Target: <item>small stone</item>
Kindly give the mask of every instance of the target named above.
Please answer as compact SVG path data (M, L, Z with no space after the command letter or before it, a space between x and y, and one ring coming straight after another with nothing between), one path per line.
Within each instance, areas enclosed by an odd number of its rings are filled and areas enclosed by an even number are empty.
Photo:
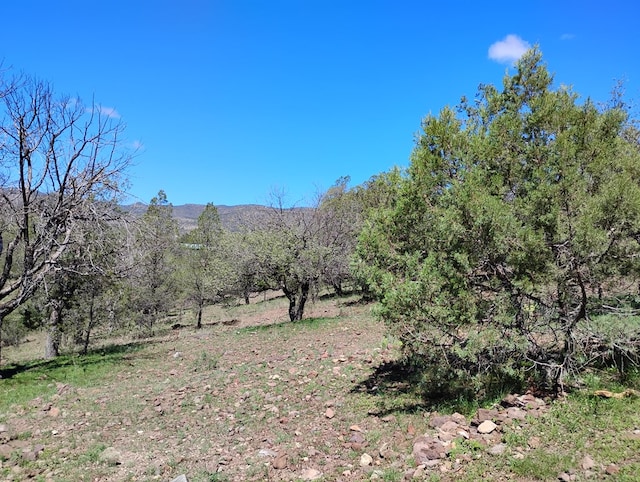
M53 418L55 418L59 417L60 413L60 409L57 407L51 407L48 412L48 415Z
M286 468L287 464L287 457L285 453L279 455L273 460L272 465L274 468L280 470Z
M491 455L503 455L507 447L505 443L500 443L491 447L488 451Z
M8 429L6 425L4 424L0 424L0 433L3 433L8 431Z
M171 482L188 482L188 480L185 474L181 474L172 480Z
M121 464L121 456L120 452L113 447L108 447L100 454L99 459L100 462L105 463L109 465L117 465Z
M370 454L365 453L360 457L360 466L363 467L369 466L373 463L373 459Z
M588 455L585 455L583 459L582 458L581 466L583 470L589 470L593 468L594 468L595 464L594 460Z
M424 479L426 475L425 468L422 464L421 466L418 466L412 474L412 478L415 479L423 480Z
M507 417L514 420L525 420L526 418L526 412L520 408L518 407L511 407L507 409L506 414L507 412Z
M541 445L541 441L539 437L535 436L533 436L528 440L528 444L530 448L535 449L540 447Z
M316 469L310 468L303 470L301 474L301 479L306 481L310 481L319 479L322 477L322 473Z
M329 419L330 419L334 418L335 414L335 411L331 408L327 408L327 409L325 412L325 417Z
M560 474L559 473L558 480L559 480L563 482L571 482L572 479L571 478L570 474L564 472Z
M177 359L182 357L182 353L178 351L173 354L173 358Z
M261 449L260 451L259 449L258 455L261 457L276 457L277 455L278 454L274 451L270 449Z
M479 425L477 429L479 434L489 434L493 432L497 427L495 423L490 420L485 420Z
M609 475L614 475L618 474L620 470L618 466L614 464L611 464L606 467L605 472Z
M357 432L363 432L363 430L357 425L353 425L348 428L352 431Z

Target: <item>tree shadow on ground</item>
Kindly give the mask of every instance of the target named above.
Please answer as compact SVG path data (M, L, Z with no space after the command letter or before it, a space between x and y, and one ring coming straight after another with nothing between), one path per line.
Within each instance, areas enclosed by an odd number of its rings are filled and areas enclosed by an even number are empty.
M498 400L508 393L519 392L523 389L522 381L514 379L495 379L478 389L471 384L467 378L449 376L443 377L440 367L431 367L419 368L403 360L385 362L378 366L370 376L356 384L350 393L367 394L373 397L376 405L376 410L373 414L381 417L390 414L435 411L455 411L465 414L471 414L479 407L488 405Z
M21 363L10 364L0 369L0 379L9 379L19 374L32 371L45 372L73 365L82 368L86 368L92 365L103 363L108 359L112 361L126 359L127 356L140 350L145 346L159 342L160 341L148 339L150 340L139 341L121 344L111 344L103 347L91 349L85 354L71 354L61 355L53 359L42 359Z

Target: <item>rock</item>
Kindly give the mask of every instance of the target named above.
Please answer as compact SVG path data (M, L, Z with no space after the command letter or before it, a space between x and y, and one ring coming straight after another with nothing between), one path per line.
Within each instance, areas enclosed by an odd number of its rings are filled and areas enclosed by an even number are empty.
M273 460L272 465L274 468L280 470L286 468L287 464L287 457L285 453L279 455Z
M429 437L423 436L425 437L419 437L414 443L412 453L417 464L419 465L424 464L430 460L442 459L446 454L445 446L439 440Z
M501 402L502 407L512 407L517 405L518 403L517 395L512 394L508 394L510 395L505 396Z
M493 432L497 427L495 423L490 420L485 420L479 425L477 429L479 434L489 434Z
M413 479L417 479L422 480L425 478L426 474L425 467L421 465L416 468L411 474L411 478Z
M258 455L261 457L276 457L277 455L278 454L274 451L270 449L261 449L260 451L259 449Z
M433 428L438 428L440 427L447 422L450 421L450 417L446 416L442 416L437 414L433 414L435 415L432 415L429 421L429 426Z
M172 480L171 482L188 482L188 480L185 474L182 474Z
M327 409L325 412L325 417L329 419L330 419L334 418L335 414L335 411L331 408L327 408Z
M8 432L8 429L6 425L4 424L0 424L0 433Z
M439 431L455 434L457 431L459 427L458 423L452 420L448 420L439 427Z
M121 456L120 452L113 447L107 447L100 455L98 459L101 462L110 465L117 465L121 464Z
M571 482L572 478L571 479L571 475L566 472L562 472L564 473L559 474L558 479L559 480L563 482Z
M536 436L532 436L528 441L528 446L533 449L536 449L540 447L541 446L541 442L540 438Z
M507 409L506 413L507 417L513 420L525 420L526 418L526 412L522 409L518 407L511 407Z
M594 460L588 455L585 455L583 459L582 458L581 466L583 470L589 470L593 468L594 468L595 464Z
M51 407L48 412L48 415L53 418L55 418L59 417L60 413L60 409L57 407Z
M487 451L492 455L503 455L506 450L507 446L503 443L499 443L499 444L493 446Z
M360 465L361 467L365 467L369 466L373 463L373 459L370 454L365 453L360 457Z
M618 466L614 464L611 464L606 467L605 472L609 475L614 475L618 474L620 470Z
M301 479L307 481L317 480L321 478L322 477L322 473L321 472L317 470L312 468L308 468L308 469L303 470L301 474Z
M173 358L181 358L183 356L182 352L181 352L178 351L173 354Z
M351 434L349 441L353 443L363 444L365 441L365 437L359 432L355 432Z
M359 432L363 432L363 430L357 425L353 425L349 427L350 431Z
M495 419L498 415L498 411L497 410L480 408L477 412L477 420L479 424L487 420L493 421L491 420Z

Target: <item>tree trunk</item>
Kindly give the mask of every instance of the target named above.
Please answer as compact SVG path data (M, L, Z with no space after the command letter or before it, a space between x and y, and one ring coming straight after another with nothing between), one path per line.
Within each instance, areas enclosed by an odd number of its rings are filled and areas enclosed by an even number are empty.
M309 293L310 289L310 282L303 282L300 287L299 290L298 302L295 311L295 320L293 321L298 321L302 320L304 312L305 305L308 298Z
M0 315L0 366L2 362L2 329L4 316Z
M295 290L288 289L285 284L282 285L282 289L289 302L289 308L288 310L290 321L300 321L303 317L305 305L308 299L311 284L307 281L301 282Z
M89 310L89 318L87 327L85 333L82 351L82 354L85 355L88 353L88 349L91 331L95 323L96 323L95 318L95 310L94 295L92 295Z
M48 325L48 331L45 349L45 359L49 359L56 358L59 354L59 349L61 338L61 333L60 326L62 318L62 311L63 303L59 301L53 301L51 311L49 318Z
M339 280L332 282L332 285L336 294L336 295L340 297L344 295L344 291L342 287L342 282Z
M202 318L203 306L203 302L201 299L198 303L197 314L197 324L196 328L201 330L202 326Z
M249 305L250 303L250 291L247 289L245 289L243 295L244 293L244 301L246 305Z

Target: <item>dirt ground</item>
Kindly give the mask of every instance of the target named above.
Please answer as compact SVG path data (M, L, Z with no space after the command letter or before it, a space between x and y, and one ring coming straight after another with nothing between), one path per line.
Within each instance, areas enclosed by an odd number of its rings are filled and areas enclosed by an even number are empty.
M5 423L7 432L20 435L11 443L34 461L12 466L8 479L119 481L128 480L170 480L183 473L191 480L311 480L317 476L329 480L363 480L376 468L399 473L409 460L412 431L396 417L383 417L364 383L379 365L395 356L382 327L370 317L370 307L347 300L326 299L309 305L308 317L321 319L292 325L286 318L286 300L278 298L209 314L209 321L199 332L186 323L158 338L145 340L143 348L126 356L126 362L99 385L84 389L55 379L57 393L49 399L35 398L24 406L17 406ZM362 468L358 462L364 452L371 452L377 462Z

